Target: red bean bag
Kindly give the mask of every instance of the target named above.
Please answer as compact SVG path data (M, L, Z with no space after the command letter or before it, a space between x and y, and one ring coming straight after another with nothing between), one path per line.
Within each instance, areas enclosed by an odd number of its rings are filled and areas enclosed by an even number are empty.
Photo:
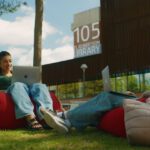
M15 113L14 104L10 95L3 92L0 92L0 129L13 129L20 128L24 127L25 123L24 119L15 119ZM59 101L53 92L50 93L50 94L52 98L53 102L53 106L54 110L61 111L62 111L61 105Z
M119 108L116 108L110 111L105 114L104 115L101 120L98 126L98 128L110 133L117 136L126 137L125 127L124 122L124 111L122 107L117 107Z
M97 128L105 131L117 136L124 137L126 137L125 125L124 120L124 111L123 107L119 107L114 109L110 111L109 111L103 115L103 116L100 120L100 122L98 126L97 127ZM141 98L142 99L138 99L140 100L138 101L145 102L146 99L145 98Z

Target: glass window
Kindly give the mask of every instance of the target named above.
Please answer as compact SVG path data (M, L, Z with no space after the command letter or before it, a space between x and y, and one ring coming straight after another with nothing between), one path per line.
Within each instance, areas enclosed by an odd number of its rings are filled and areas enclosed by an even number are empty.
M150 90L150 73L146 73L145 76L145 88L146 90Z

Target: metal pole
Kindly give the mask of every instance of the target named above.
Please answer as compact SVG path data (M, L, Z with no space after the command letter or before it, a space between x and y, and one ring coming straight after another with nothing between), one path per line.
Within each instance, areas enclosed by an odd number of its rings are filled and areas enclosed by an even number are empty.
M83 69L83 98L85 95L85 69Z
M82 80L83 86L83 98L85 95L85 70L89 67L85 64L83 64L79 67L82 69L83 73L83 82Z
M115 91L117 91L117 84L116 73L115 76Z
M83 82L85 82L85 69L83 69Z
M126 75L126 79L127 89L126 89L128 92L129 88L129 83L128 72Z

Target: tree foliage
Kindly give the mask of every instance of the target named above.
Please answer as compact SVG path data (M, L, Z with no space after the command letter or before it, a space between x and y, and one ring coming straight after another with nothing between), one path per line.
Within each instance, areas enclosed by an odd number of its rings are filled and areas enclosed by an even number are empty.
M20 1L22 0L0 0L0 16L6 13L13 13L14 12L19 8L21 4L25 4L24 5L27 3Z

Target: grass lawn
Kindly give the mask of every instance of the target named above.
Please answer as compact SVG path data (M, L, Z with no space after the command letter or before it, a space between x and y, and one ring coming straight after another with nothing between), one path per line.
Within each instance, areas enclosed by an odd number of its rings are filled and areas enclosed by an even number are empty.
M111 135L95 129L89 128L82 132L78 132L74 130L72 130L69 134L65 135L58 134L58 133L53 130L35 131L31 131L20 129L18 130L0 131L0 150L149 150L150 148L149 147L145 147L131 146L128 144L127 140L123 138L115 137Z

